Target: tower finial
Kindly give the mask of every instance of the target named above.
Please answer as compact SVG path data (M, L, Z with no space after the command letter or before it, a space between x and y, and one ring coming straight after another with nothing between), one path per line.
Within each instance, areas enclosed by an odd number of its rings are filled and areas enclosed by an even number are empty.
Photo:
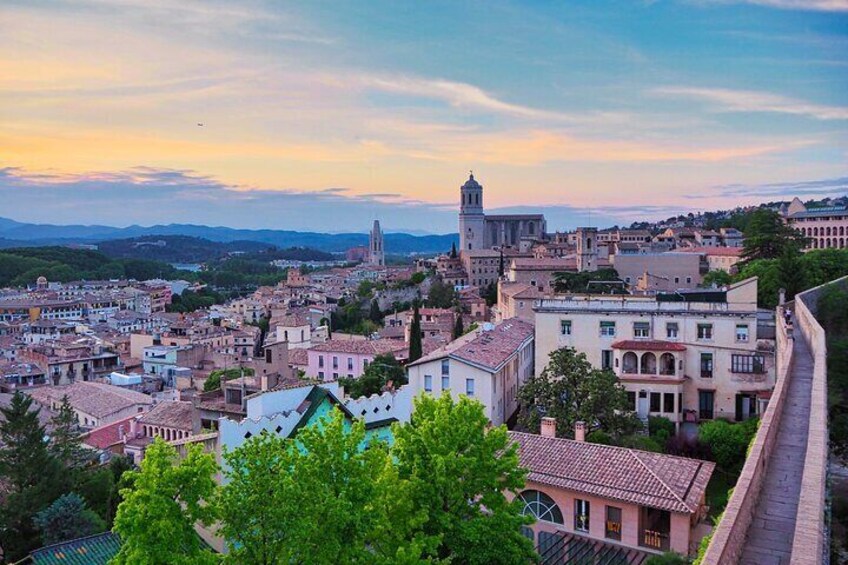
M473 174L473 170L469 170L470 175L470 179L472 180L474 179Z

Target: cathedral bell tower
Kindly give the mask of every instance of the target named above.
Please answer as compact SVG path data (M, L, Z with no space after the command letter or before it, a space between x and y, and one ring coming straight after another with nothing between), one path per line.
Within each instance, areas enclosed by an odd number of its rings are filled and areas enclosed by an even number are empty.
M460 248L465 251L485 248L484 235L485 217L483 209L483 201L482 186L475 180L472 172L466 182L461 187L461 202L459 220Z

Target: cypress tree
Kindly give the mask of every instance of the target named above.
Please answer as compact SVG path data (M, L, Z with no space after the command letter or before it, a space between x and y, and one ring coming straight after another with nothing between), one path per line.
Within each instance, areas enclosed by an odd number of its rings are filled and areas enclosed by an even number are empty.
M422 346L421 329L419 308L418 301L416 300L413 307L413 318L410 329L409 358L409 362L413 362L419 359L422 355L423 351Z
M457 312L456 320L453 331L453 339L456 339L462 336L464 332L464 329L461 312Z

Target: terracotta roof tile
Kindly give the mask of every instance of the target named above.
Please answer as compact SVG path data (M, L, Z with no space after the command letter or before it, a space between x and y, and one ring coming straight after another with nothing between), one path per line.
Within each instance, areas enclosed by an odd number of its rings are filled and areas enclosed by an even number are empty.
M509 432L510 438L518 443L521 465L528 470L528 480L572 491L680 513L692 513L697 511L715 465L711 462L623 448L517 432Z
M682 344L673 342L658 340L622 340L612 344L612 349L621 349L645 351L685 351L686 347Z

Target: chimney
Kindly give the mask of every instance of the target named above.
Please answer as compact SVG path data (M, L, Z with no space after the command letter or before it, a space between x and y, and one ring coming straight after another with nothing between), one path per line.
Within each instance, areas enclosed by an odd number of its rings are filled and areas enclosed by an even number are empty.
M552 417L543 417L541 420L541 435L544 437L556 437L556 419Z
M137 435L138 431L137 426L137 419L135 418L131 418L129 423L130 425L130 437L134 438L138 437Z
M575 440L579 442L585 442L586 428L586 423L582 421L577 421L575 424Z
M786 300L786 291L784 288L780 288L779 291L779 305L782 306L785 304Z
M119 425L118 429L118 433L120 441L124 442L128 441L125 433L125 429L123 425Z

